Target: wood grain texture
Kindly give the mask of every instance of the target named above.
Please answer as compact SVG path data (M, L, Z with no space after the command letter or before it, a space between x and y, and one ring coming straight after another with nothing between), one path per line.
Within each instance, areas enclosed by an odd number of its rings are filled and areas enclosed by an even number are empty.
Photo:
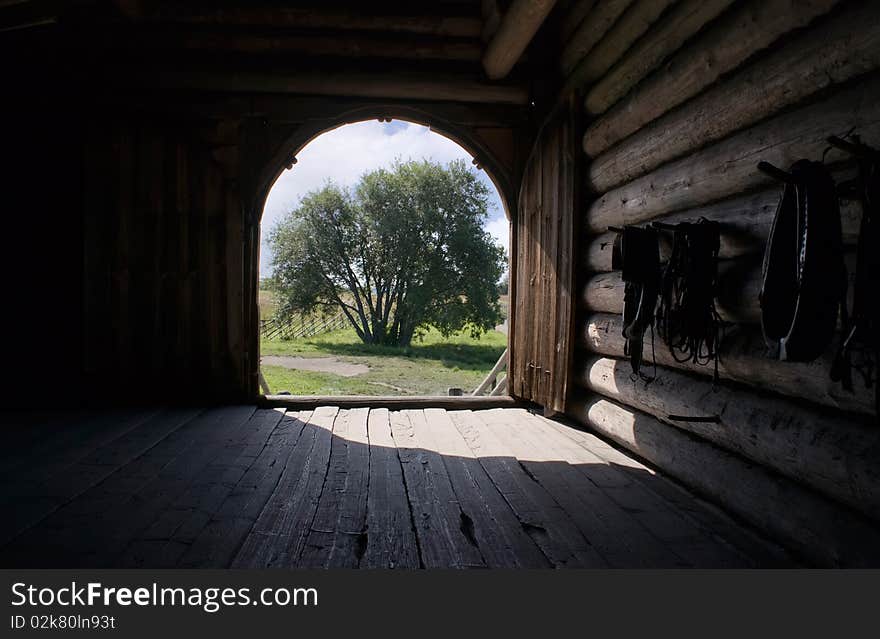
M697 97L652 122L591 162L589 170L589 183L592 190L601 193L634 179L676 158L681 157L783 110L827 88L880 68L880 34L863 26L880 22L880 6L873 2L855 4L786 41Z
M490 79L495 80L505 77L515 65L556 3L556 0L513 0L502 17L498 28L487 45L482 60L484 70Z
M658 217L651 220L672 224L697 221L702 217L720 224L720 243L719 258L723 260L762 255L772 224L781 194L781 187L774 185L767 189L736 196L706 205ZM605 232L590 238L586 247L581 249L581 266L593 272L611 272L611 254L615 232ZM862 212L860 203L850 200L841 200L840 205L843 244L849 248L857 244ZM668 256L672 246L666 233L661 235L661 258ZM839 182L852 178L855 173L851 170L832 171L835 180Z
M514 356L511 360L509 389L513 397L536 402L551 411L563 411L568 387L568 375L572 354L572 333L573 301L572 297L574 236L575 230L574 208L577 200L577 151L572 144L578 121L575 100L571 96L556 109L542 129L528 162L520 193L518 214L516 218L516 268L513 282L516 320L512 327L511 343Z
M419 540L419 547L423 565L427 568L447 567L462 568L486 567L486 563L474 539L466 534L467 528L461 507L440 454L432 448L427 438L427 429L424 412L408 410L392 413L391 418L392 435L398 449L412 515L412 521Z
M325 483L331 451L332 431L338 412L337 407L323 407L316 410L309 416L295 445L290 452L284 471L271 498L261 512L233 562L233 566L242 568L291 567L296 565L305 545Z
M719 501L738 515L769 531L807 558L828 566L860 565L877 561L875 539L880 540L880 529L861 517L787 479L659 421L653 417L605 399L589 399L580 404L576 414L584 424L674 476L689 486Z
M619 59L645 34L668 7L673 4L675 0L636 0L620 17L606 34L570 72L567 81L567 85L580 87L591 86L604 76Z
M676 106L697 95L725 74L736 68L753 55L771 44L786 33L803 26L827 12L837 4L839 0L810 0L798 3L797 10L793 10L790 0L752 0L740 4L734 11L692 40L669 59L667 63L643 81L639 87L587 128L584 137L584 149L588 156L595 157Z
M829 374L833 352L833 344L819 359L809 363L784 362L768 358L766 346L759 329L747 326L737 326L729 331L722 342L719 374L722 379L845 411L867 414L875 413L873 390L856 383L853 392L845 391L840 384L831 381ZM621 317L616 315L598 313L589 316L581 327L580 340L582 346L596 354L621 359L625 358ZM659 365L711 377L714 371L712 366L676 362L665 346L658 340L653 352Z
M683 0L673 4L626 52L624 56L605 73L599 75L599 79L586 93L584 103L587 114L592 117L601 114L623 97L639 82L668 57L673 54L691 37L705 25L717 17L732 4L732 0Z
M826 139L829 135L845 135L852 130L859 133L866 144L876 144L880 137L880 76L873 74L854 85L843 89L824 99L791 112L784 113L738 133L718 143L671 163L605 194L592 204L587 213L587 225L593 233L605 232L610 225L636 224L675 211L698 206L755 189L765 188L774 182L755 168L761 160L786 168L799 158L821 158L828 147ZM825 155L826 162L832 163L848 159L843 153L833 150Z
M44 435L63 423L99 438L102 442L83 458L77 440L60 437L52 448L60 468L47 474L86 488L69 493L65 504L31 523L25 532L0 545L0 560L5 566L66 567L224 568L232 566L397 568L490 566L494 567L677 566L778 565L771 548L629 457L611 455L597 439L586 446L565 435L561 425L523 410L452 411L435 408L390 412L386 409L344 409L328 406L302 412L234 406L210 408L194 415L185 411L165 411L120 434L115 423L135 423L138 412L97 413L47 416L53 426L38 428L45 416L21 419L10 430L10 442L27 443L32 426ZM41 507L41 493L30 494L4 474L0 502L22 509Z
M798 402L759 392L723 385L713 388L711 382L672 369L662 368L648 390L640 383L631 380L627 362L608 358L594 357L587 360L577 379L584 388L652 415L661 421L693 434L805 484L880 521L880 432L872 424L828 411L819 411ZM691 422L671 419L670 415L718 416L717 423Z
M370 449L370 469L366 525L367 542L360 566L367 568L393 568L412 569L420 567L420 559L403 476L403 472L396 445L392 435L389 410L385 408L370 409L368 420L368 433Z
M633 0L608 0L595 3L587 15L583 18L566 43L560 58L560 66L564 76L568 76L572 69L590 52L609 30L628 7L632 4Z

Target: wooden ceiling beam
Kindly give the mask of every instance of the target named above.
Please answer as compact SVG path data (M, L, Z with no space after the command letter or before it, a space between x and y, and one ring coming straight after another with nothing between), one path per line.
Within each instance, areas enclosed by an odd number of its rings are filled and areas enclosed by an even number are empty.
M406 15L363 14L344 10L323 10L289 7L262 8L258 7L192 8L185 3L163 4L144 19L169 23L198 24L228 26L258 26L306 29L377 31L479 39L483 23L478 16Z
M500 25L487 46L483 59L483 66L489 79L500 79L506 76L520 58L536 33L555 4L556 0L514 0L502 19Z
M388 73L312 72L268 73L259 71L162 69L148 68L140 70L126 67L108 75L117 78L116 83L129 88L148 88L182 90L213 91L229 93L269 93L422 100L525 105L529 99L528 90L522 86L507 84L491 84L473 76L432 74L388 70Z
M296 53L313 57L334 57L395 59L406 60L438 60L479 62L482 54L481 43L477 40L438 38L427 36L416 38L403 38L368 34L346 35L339 33L285 33L279 30L218 30L195 28L169 29L166 25L161 31L146 26L105 36L99 44L128 50L163 51L179 50L194 51L216 51L251 54Z

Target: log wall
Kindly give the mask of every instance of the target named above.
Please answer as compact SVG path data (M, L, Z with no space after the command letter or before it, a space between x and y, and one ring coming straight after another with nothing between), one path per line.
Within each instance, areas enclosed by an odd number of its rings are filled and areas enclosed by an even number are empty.
M584 182L591 197L582 213L582 233L575 258L579 308L576 324L578 345L572 377L578 389L569 414L783 541L811 562L827 565L859 565L876 562L855 548L880 526L880 444L872 388L848 392L828 377L835 343L819 360L805 364L769 360L760 331L760 263L781 189L755 167L761 159L785 168L798 158L826 159L839 181L853 175L852 160L835 150L827 151L827 136L857 133L866 143L880 146L880 4L853 0L686 2L670 3L601 3L568 31L562 68L570 73L568 83L581 91L587 120L582 145L586 157ZM658 338L655 349L657 378L651 384L631 380L622 334L623 283L611 266L612 226L692 220L704 217L722 223L719 312L727 323L717 386L712 381L713 368L675 361ZM851 274L861 212L856 203L842 203L843 227ZM805 511L835 522L825 527L802 522ZM628 37L633 42L609 62L606 55ZM645 348L649 373L652 359L650 338ZM653 20L646 29L640 18ZM612 8L620 15L609 21Z

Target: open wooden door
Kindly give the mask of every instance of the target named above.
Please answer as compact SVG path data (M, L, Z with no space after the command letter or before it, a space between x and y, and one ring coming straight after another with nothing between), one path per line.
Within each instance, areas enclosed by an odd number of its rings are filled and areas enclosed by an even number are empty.
M541 129L526 166L519 194L517 214L514 221L512 242L515 252L512 274L514 311L511 315L510 393L515 397L541 404L547 413L564 412L573 344L573 269L572 260L575 231L575 205L578 188L576 165L579 151L575 100L573 96L557 107Z

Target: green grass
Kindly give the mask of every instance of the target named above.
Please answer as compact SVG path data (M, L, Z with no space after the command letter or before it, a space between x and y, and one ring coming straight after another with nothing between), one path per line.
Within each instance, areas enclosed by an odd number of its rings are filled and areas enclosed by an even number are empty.
M469 392L481 382L507 346L507 336L496 331L485 334L477 341L468 334L458 334L445 338L433 329L422 339L405 348L363 344L351 328L313 337L288 341L276 340L261 340L261 354L303 357L334 357L343 361L364 364L370 368L368 373L352 377L345 377L329 373L293 370L277 366L264 366L262 370L272 392L285 390L297 395L445 395L450 387L457 387Z

